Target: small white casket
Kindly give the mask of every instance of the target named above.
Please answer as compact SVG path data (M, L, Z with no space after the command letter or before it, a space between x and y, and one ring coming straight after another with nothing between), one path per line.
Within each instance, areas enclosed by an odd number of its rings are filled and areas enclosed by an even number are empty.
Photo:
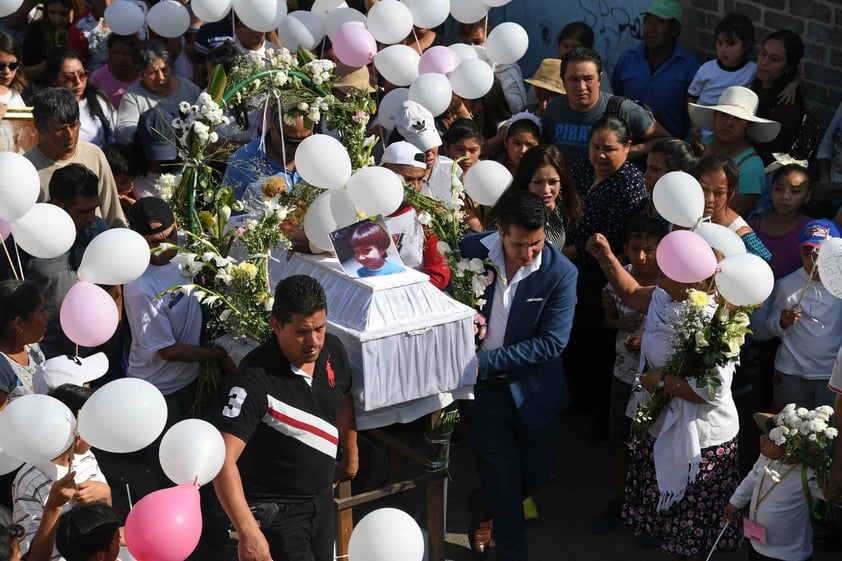
M351 278L344 273L337 259L333 257L293 253L288 261L284 255L270 265L270 281L273 288L280 279L297 274L309 275L319 280L327 294L328 330L342 340L348 353L353 373L353 391L359 420L360 414L428 398L471 386L476 381L463 376L466 365L475 354L473 324L474 310L449 297L431 284L426 274L410 269L402 273L377 277Z

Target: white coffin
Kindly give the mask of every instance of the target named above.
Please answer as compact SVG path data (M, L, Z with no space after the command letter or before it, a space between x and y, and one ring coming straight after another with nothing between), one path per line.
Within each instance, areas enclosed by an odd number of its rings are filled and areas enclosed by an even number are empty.
M465 367L475 354L473 327L474 311L445 294L430 284L428 275L410 269L403 273L379 277L353 278L346 276L336 258L293 253L288 260L283 253L270 266L270 281L273 288L280 279L297 274L304 274L319 279L327 294L328 330L342 340L348 353L353 373L353 392L359 421L369 412L376 418L379 410L398 421L407 421L437 409L451 400L441 396L455 391L459 399L468 392L475 380L463 378Z

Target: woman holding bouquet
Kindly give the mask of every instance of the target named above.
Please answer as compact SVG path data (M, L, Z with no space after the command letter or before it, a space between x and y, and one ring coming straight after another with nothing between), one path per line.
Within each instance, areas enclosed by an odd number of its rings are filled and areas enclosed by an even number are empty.
M719 384L697 386L696 374L686 376L666 371L676 364L673 334L682 314L694 308L700 318L712 318L717 304L707 290L712 286L709 278L698 283L680 283L662 274L656 286L640 286L622 266L612 252L605 237L597 233L588 240L587 250L599 263L609 282L628 305L647 314L640 351L646 365L639 377L644 402L656 393L666 397L666 406L653 412L648 422L638 411L633 421L634 434L630 443L630 462L623 515L626 524L633 526L637 535L650 536L644 546L654 547L658 538L671 559L702 560L714 545L721 530L721 512L740 480L737 452L738 414L730 390L734 369L734 359L726 359L713 373ZM718 545L719 551L737 550L741 537L740 521L727 528Z

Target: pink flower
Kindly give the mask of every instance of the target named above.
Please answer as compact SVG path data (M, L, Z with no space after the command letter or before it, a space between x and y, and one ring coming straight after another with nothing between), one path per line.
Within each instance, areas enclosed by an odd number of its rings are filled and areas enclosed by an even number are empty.
M474 323L473 327L476 341L478 342L483 340L486 334L487 330L487 322L485 317L480 312L476 312L474 318Z
M359 124L363 124L368 121L367 120L367 115L364 111L360 110L356 112L352 118L353 121Z
M234 233L234 237L235 239L239 239L245 232L245 228L241 227L236 229Z

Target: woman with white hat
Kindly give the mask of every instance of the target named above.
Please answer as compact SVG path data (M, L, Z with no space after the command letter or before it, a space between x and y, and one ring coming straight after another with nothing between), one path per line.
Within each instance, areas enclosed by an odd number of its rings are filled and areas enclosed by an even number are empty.
M730 207L742 216L748 216L762 193L764 185L764 163L753 147L753 143L768 142L776 138L780 130L780 123L770 120L757 117L758 97L751 89L740 86L732 86L724 90L716 106L705 106L689 103L689 113L692 121L703 130L713 131L711 135L704 138L705 148L704 156L718 155L733 159L739 170L739 184L737 193L732 200Z

